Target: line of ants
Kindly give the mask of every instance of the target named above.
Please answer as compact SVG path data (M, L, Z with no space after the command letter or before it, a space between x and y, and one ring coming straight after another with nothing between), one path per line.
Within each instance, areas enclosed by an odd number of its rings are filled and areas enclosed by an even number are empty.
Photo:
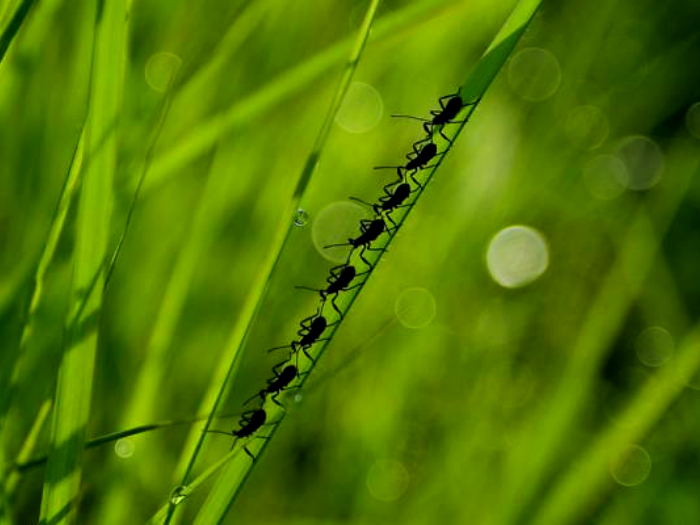
M260 403L259 407L242 413L238 428L228 432L217 430L208 430L208 432L234 436L233 448L237 440L253 437L267 440L269 436L258 435L258 431L267 424L272 425L277 423L267 423L267 413L263 407L267 399L281 408L285 409L278 399L283 392L300 387L299 380L310 372L300 372L298 361L300 351L314 364L314 359L309 352L316 343L329 340L322 337L326 329L342 322L344 315L336 301L341 293L361 287L365 281L355 282L357 278L369 273L374 265L364 257L366 251L385 251L385 247L375 248L371 245L384 233L396 232L398 226L391 216L393 211L412 205L406 203L411 194L419 190L413 190L407 179L408 177L421 191L423 187L416 177L419 171L435 167L429 164L446 152L439 152L433 139L436 132L452 146L452 141L444 132L444 127L449 124L464 124L481 99L465 103L458 92L439 98L440 110L430 110L430 118L422 118L409 115L392 115L392 117L408 118L421 121L426 136L412 145L412 152L406 155L406 164L397 166L379 166L374 169L397 169L398 181L383 186L384 193L375 204L354 197L350 198L371 207L375 214L375 219L360 221L360 234L344 243L327 245L323 248L351 246L346 262L331 269L325 288L319 289L303 286L295 288L318 292L321 298L321 305L316 313L302 320L297 334L299 338L287 345L271 348L268 352L283 349L290 349L290 356L272 368L274 376L267 380L266 386L246 401L246 405L257 399ZM339 316L337 321L330 324L321 312L329 298L332 307ZM358 258L370 268L360 273L350 262L353 252L359 249ZM464 120L456 120L462 109L473 108ZM256 458L245 444L243 448L255 463Z

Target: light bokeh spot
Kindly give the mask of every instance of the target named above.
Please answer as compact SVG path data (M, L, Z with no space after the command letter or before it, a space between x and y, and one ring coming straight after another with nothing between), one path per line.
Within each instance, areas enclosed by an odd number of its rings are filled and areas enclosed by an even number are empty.
M407 328L416 329L424 328L432 322L436 315L436 302L432 294L427 289L419 287L412 287L402 291L397 298L395 305L395 313L400 323Z
M694 138L700 139L700 102L697 102L690 107L686 113L685 118L685 124L688 131Z
M386 502L392 502L398 500L406 491L409 485L410 477L408 472L402 463L392 460L378 460L369 470L366 477L366 484L369 492L375 499Z
M639 445L628 445L613 456L610 463L610 473L615 481L621 485L628 487L639 485L646 480L650 473L651 469L651 459L647 451Z
M167 89L173 76L177 71L182 63L180 57L170 52L158 52L151 56L148 60L145 67L145 76L148 84L155 92L164 93Z
M629 177L626 166L618 157L611 155L599 155L589 160L583 170L583 181L587 189L591 195L597 198L605 200L613 199L621 194L626 188L629 181Z
M524 286L539 278L547 269L549 262L549 251L544 237L539 231L527 226L515 225L503 229L494 236L489 244L486 257L487 267L492 278L500 285L507 288L516 288Z
M336 263L345 262L351 247L343 246L328 248L323 247L331 244L346 243L351 238L355 238L360 235L360 220L368 218L369 212L358 204L348 201L339 201L330 204L320 211L313 222L312 231L312 239L317 251L325 258Z
M628 187L633 190L646 190L651 188L659 182L662 176L664 163L663 154L659 146L654 141L644 136L638 135L625 138L620 144L617 149L617 154L625 164L629 175Z
M132 440L127 438L124 438L117 440L114 446L115 454L119 457L125 459L129 458L133 455L135 450L135 446Z
M350 86L340 107L336 115L335 120L338 125L345 130L351 133L359 134L368 132L377 126L382 116L384 107L383 101L381 96L375 88L368 84L360 82L353 82Z
M536 102L548 99L555 93L561 82L562 75L560 66L555 56L549 50L533 47L521 49L513 58L508 65L508 80L512 90L523 99Z
M672 357L675 349L674 339L667 330L659 326L653 326L647 328L640 333L635 341L635 349L637 357L645 366L656 367L666 364Z
M595 106L589 105L576 106L571 110L566 119L565 128L566 134L570 142L577 147L586 150L592 150L602 145L609 135L609 126L607 118L600 109Z

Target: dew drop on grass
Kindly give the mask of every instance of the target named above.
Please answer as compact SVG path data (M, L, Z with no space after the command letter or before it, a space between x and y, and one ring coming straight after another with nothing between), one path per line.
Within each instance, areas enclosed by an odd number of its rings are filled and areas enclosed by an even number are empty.
M424 288L416 287L412 287L402 291L397 298L395 305L395 313L400 323L407 328L418 329L428 326L436 316L436 302L431 292Z
M599 155L589 160L583 170L583 181L590 194L599 199L608 200L616 198L624 191L628 184L629 178L626 166L618 157L611 155Z
M303 397L300 393L297 393L293 398L294 403L299 403L302 401Z
M665 329L659 326L653 326L647 328L640 333L636 339L635 344L636 355L643 364L650 367L657 367L666 364L672 357L674 350L674 340L670 333Z
M299 228L304 227L308 223L309 217L308 213L304 210L300 208L294 213L293 224Z
M621 485L628 487L637 486L647 479L651 470L651 459L647 451L639 445L628 445L612 456L610 463L610 473L615 481Z
M535 102L543 101L551 97L557 90L561 82L562 74L559 64L555 56L549 50L533 47L529 47L521 50L513 56L508 67L508 80L512 90L523 99Z
M175 506L179 505L188 495L190 491L189 487L184 485L180 485L174 489L171 495L170 499L170 503Z
M506 288L517 288L527 285L541 276L547 268L549 263L549 254L546 242L542 234L529 226L515 225L506 228L497 233L492 239L487 249L486 262L491 277L500 285Z

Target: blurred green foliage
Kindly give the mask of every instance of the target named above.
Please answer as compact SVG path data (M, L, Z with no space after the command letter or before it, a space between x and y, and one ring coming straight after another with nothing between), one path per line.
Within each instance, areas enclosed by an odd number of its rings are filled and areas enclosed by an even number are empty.
M679 380L694 369L700 349L690 334L700 307L697 236L700 213L700 117L699 4L692 0L669 2L546 2L357 302L233 507L226 523L304 524L357 523L522 523L683 524L700 522L700 455L695 444L699 379ZM103 303L89 436L133 425L195 416L230 331L268 247L329 104L348 49L328 50L354 36L367 6L365 2L217 1L196 2L137 2L131 5L123 106L115 131L119 142L112 230L117 241L163 101L163 77L175 61L181 63L173 100L135 216ZM238 414L243 401L259 390L280 358L264 350L290 341L299 320L313 312L317 298L293 285L320 286L333 264L318 251L313 235L346 238L335 204L353 194L373 201L392 175L370 168L399 162L421 134L420 123L389 118L392 113L424 115L461 83L515 3L385 0L355 79L357 83L329 140L303 206L310 221L294 230L250 338L225 411ZM31 294L33 276L78 139L87 106L93 21L86 1L45 0L34 5L0 67L0 387L8 387ZM86 452L79 523L142 523L167 500L187 430L176 426ZM2 469L15 459L45 399L54 395L72 276L77 197L50 268L1 446ZM486 253L495 234L512 225L528 225L545 238L549 264L541 276L517 290L498 285L490 273ZM129 406L172 276L186 256L190 270L177 273L181 304L167 316L174 325L147 408ZM44 472L37 468L23 475L4 523L36 523ZM209 439L206 462L213 463L227 451L231 441L219 436ZM0 2L0 32L20 2ZM232 108L237 108L231 126L206 128ZM285 76L305 63L309 74L296 82ZM645 452L619 460L629 441ZM41 454L49 443L46 425L35 453ZM193 144L203 144L190 161L181 162ZM661 336L649 340L648 327L662 327ZM236 420L224 420L216 428L231 429ZM150 419L126 421L142 410Z

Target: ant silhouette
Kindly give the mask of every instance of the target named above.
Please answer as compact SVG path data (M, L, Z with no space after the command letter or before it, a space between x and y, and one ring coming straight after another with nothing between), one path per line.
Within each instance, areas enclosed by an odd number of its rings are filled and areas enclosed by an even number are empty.
M350 283L358 276L366 274L367 272L357 273L355 267L346 263L335 267L330 270L330 277L327 278L328 286L324 289L316 289L304 286L297 286L294 288L319 292L324 304L329 295L333 295L331 302L332 306L339 315L341 319L344 317L342 313L335 302L338 296L341 291L349 291L361 285L362 283L349 287Z
M361 234L355 239L349 239L347 243L341 243L328 245L323 248L342 246L351 246L355 249L361 247L359 258L369 266L372 266L370 262L365 259L363 254L366 250L373 251L384 251L386 248L376 249L370 247L370 243L375 240L385 231L391 231L392 229L387 228L384 220L380 218L372 220L360 220L360 226Z
M372 204L355 197L349 197L351 199L369 206L373 209L378 216L382 216L382 213L385 213L388 220L396 227L397 225L391 216L391 212L398 208L408 206L403 204L412 192L411 187L408 183L394 183L384 187L386 195L379 198L380 203ZM398 185L392 194L387 188Z
M463 123L467 121L469 116L462 120L454 120L463 108L477 106L481 99L479 98L472 102L466 103L465 104L459 92L447 95L439 98L440 107L440 111L431 110L432 119L426 119L409 115L392 115L392 117L416 119L423 122L423 128L429 137L416 143L419 144L428 140L432 141L432 137L435 129L437 128L440 135L451 145L453 141L443 133L443 126L446 124L459 123ZM447 99L447 103L443 102Z
M437 146L432 142L430 142L418 150L417 144L425 141L420 141L412 145L413 151L405 156L408 161L404 166L378 166L373 169L396 169L399 176L399 182L405 181L405 174L401 171L408 172L412 180L419 188L423 187L415 177L415 175L419 170L434 167L427 164L436 157L443 154L437 152ZM394 185L394 183L385 187L385 189Z
M301 328L297 332L301 339L290 344L272 348L267 351L270 352L280 349L291 348L294 354L300 348L306 357L313 363L316 363L307 351L314 343L328 339L320 339L320 337L327 327L335 325L339 322L328 324L327 320L318 312L313 315L306 318L301 321Z
M243 404L247 404L258 397L264 402L266 397L270 394L270 399L277 405L284 409L285 407L277 401L277 397L284 391L291 388L297 388L288 386L297 378L300 378L309 372L300 374L297 366L290 364L284 367L281 372L278 372L278 368L288 362L284 361L273 367L273 371L275 377L267 380L267 386L258 392L260 393L253 396Z
M267 417L266 413L261 407L259 409L243 412L239 425L239 429L228 432L217 430L209 430L206 432L222 434L235 437L231 450L235 447L237 440L249 437L261 428L265 424ZM244 444L243 449L252 459L254 463L257 459ZM269 439L269 436L256 436L261 439Z

